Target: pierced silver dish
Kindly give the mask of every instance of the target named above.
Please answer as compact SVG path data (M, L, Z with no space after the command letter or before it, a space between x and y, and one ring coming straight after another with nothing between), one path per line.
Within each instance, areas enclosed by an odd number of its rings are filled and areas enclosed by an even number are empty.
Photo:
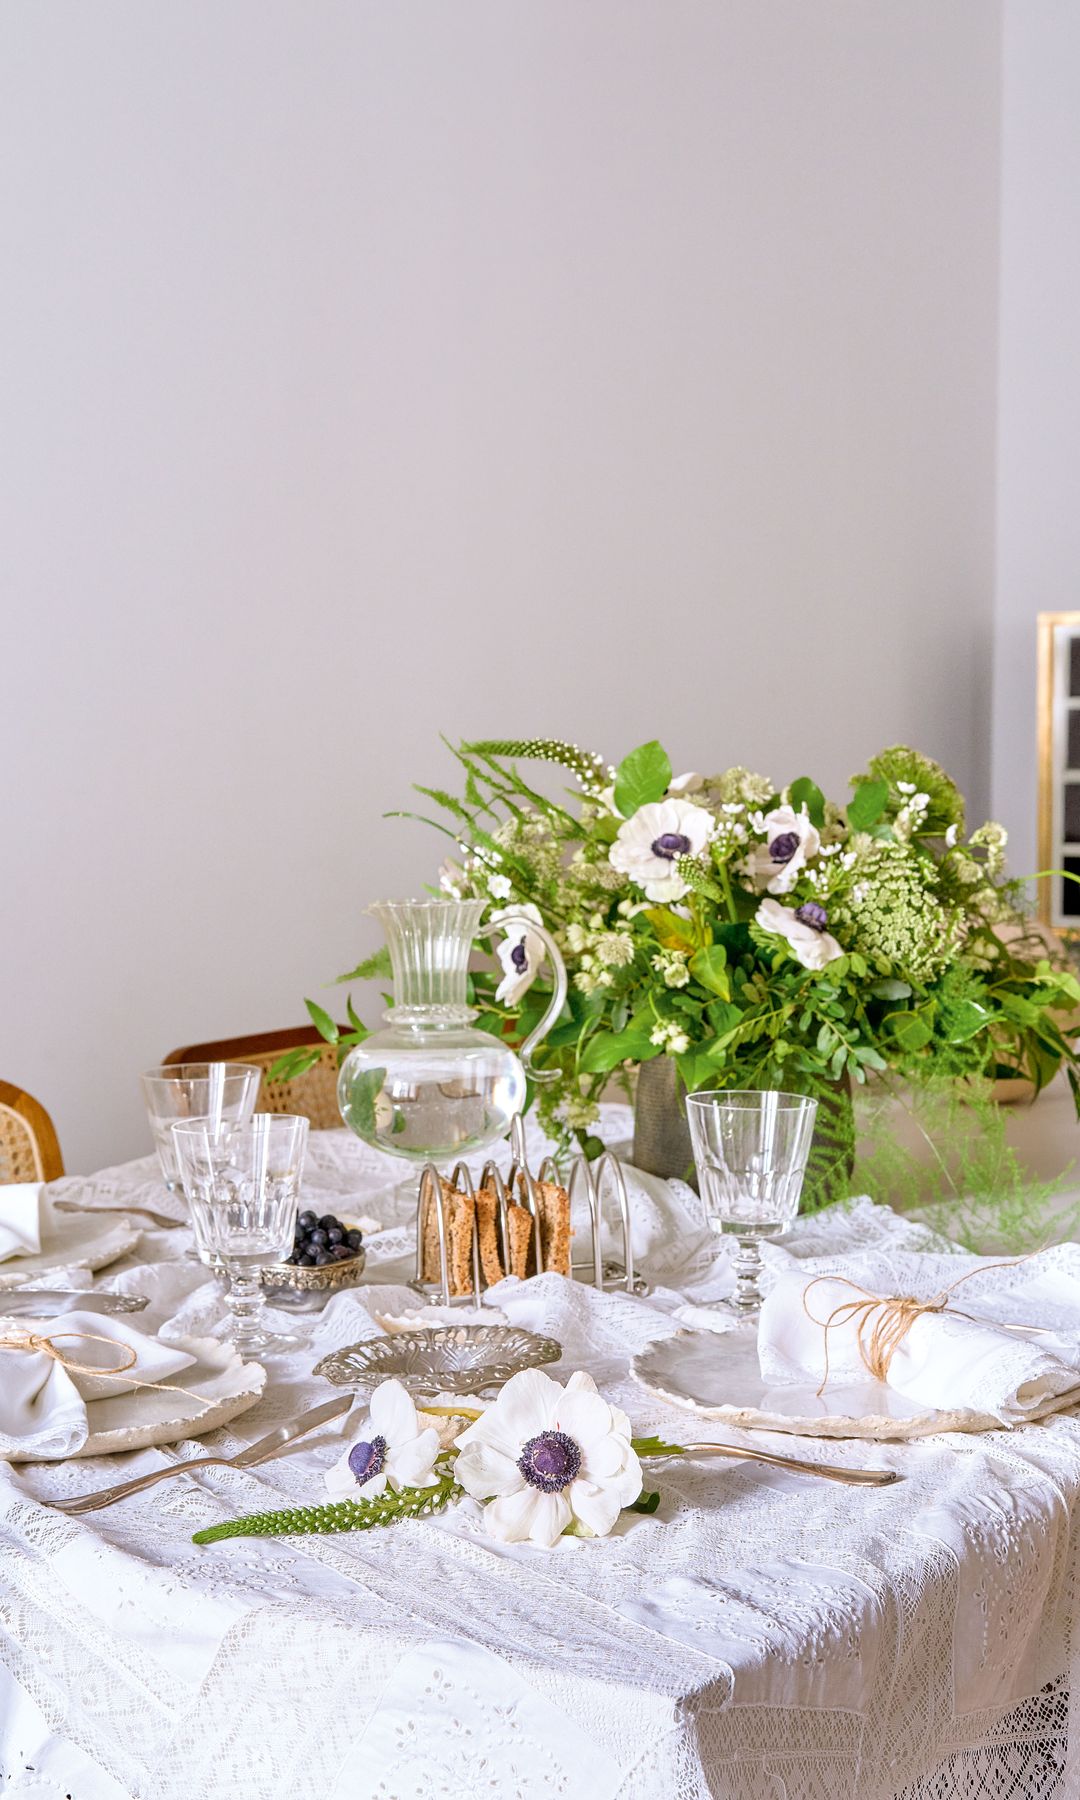
M393 1376L413 1395L432 1394L444 1390L464 1395L499 1387L520 1371L558 1361L563 1351L558 1341L510 1326L459 1325L405 1331L339 1349L324 1357L313 1371L336 1385L369 1387Z

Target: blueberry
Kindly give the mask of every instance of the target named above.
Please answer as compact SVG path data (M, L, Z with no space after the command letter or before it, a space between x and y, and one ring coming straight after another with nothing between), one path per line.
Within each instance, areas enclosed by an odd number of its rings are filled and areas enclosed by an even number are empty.
M360 1230L355 1228L349 1230L345 1236L345 1241L351 1250L355 1252L360 1249L362 1242L362 1234Z
M339 1226L332 1226L327 1229L327 1239L330 1245L334 1245L342 1242L345 1237L345 1231Z
M298 1266L307 1267L315 1266L316 1261L316 1257L308 1253L304 1253L297 1258Z
M317 1225L317 1216L312 1210L306 1210L298 1215L298 1225L303 1229L309 1230Z
M318 1228L309 1233L309 1246L321 1249L326 1247L328 1241L326 1233L323 1229Z
M319 1218L317 1222L320 1229L326 1230L338 1224L338 1222L334 1215L328 1214Z
M345 1245L335 1245L329 1253L332 1261L339 1262L351 1259L353 1252Z
M328 1251L320 1250L315 1259L316 1266L321 1267L327 1266L334 1260L332 1256Z

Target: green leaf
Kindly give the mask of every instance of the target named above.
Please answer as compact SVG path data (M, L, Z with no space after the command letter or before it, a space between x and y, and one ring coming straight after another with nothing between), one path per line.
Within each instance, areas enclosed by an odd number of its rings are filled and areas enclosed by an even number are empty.
M336 985L358 980L363 980L375 978L388 978L393 973L388 949L384 946L363 961L354 969L336 978Z
M620 1032L601 1031L589 1038L583 1050L579 1064L581 1071L588 1074L608 1073L628 1058L636 1062L648 1061L660 1054L659 1047L651 1043L648 1032L632 1025Z
M347 997L346 1008L347 1017L356 1034L358 1042L370 1035L370 1031L359 1018L355 1011L351 997Z
M658 1435L631 1439L631 1446L638 1456L664 1456L685 1454L685 1447L664 1441Z
M869 992L876 997L891 1000L907 998L911 995L912 989L909 984L896 978L884 978L874 981L870 986Z
M336 1044L339 1038L339 1028L331 1016L321 1007L310 999L306 999L305 1004L312 1021L323 1038L331 1044Z
M365 1138L375 1133L375 1103L387 1074L386 1068L373 1068L363 1072L352 1081L342 1111L344 1122L360 1136Z
M678 1055L675 1059L679 1074L688 1093L693 1092L703 1085L714 1081L714 1065L707 1048L696 1045L687 1051Z
M658 1509L661 1497L658 1491L643 1492L636 1501L624 1507L624 1511L649 1515L655 1513Z
M628 818L642 806L662 799L672 778L672 767L666 752L658 741L653 740L630 752L618 766L615 777L614 796L616 807L624 818Z
M958 1044L969 1040L990 1024L993 1016L991 1011L974 1000L965 999L949 1010L947 1017L947 1038L950 1043Z
M847 819L850 829L858 831L868 831L881 817L886 809L889 791L887 782L883 780L869 780L858 785L847 807Z
M711 1028L718 1037L730 1032L740 1022L743 1015L738 1007L731 1002L718 999L708 1003L705 1010Z
M731 997L730 975L728 969L727 951L723 945L715 943L699 951L691 958L689 965L690 973L703 987L723 1000L729 1001Z
M808 777L804 776L795 781L790 787L790 798L792 807L798 812L805 805L810 820L819 830L825 823L825 798L819 787Z
M290 1081L305 1073L318 1062L322 1054L321 1048L317 1047L312 1048L300 1047L284 1053L267 1072L269 1079L273 1080Z
M923 1048L930 1041L933 1034L931 1027L920 1012L905 1011L888 1014L883 1023L892 1033L900 1047L907 1052L913 1052Z
M651 907L646 909L644 914L662 948L687 951L693 949L696 939L692 921L686 920L664 907Z

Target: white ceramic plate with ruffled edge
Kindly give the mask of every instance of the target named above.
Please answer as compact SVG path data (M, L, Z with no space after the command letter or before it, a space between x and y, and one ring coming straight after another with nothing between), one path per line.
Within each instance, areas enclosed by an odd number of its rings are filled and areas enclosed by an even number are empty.
M32 1281L43 1273L65 1267L97 1271L135 1248L141 1236L140 1228L125 1217L110 1219L86 1212L64 1212L52 1207L43 1218L40 1251L12 1256L0 1263L0 1290L8 1290Z
M13 1462L63 1461L169 1444L199 1436L228 1422L257 1404L266 1382L266 1369L258 1362L244 1362L232 1343L211 1338L175 1337L169 1344L195 1357L194 1363L170 1379L173 1385L159 1389L145 1388L86 1403L90 1434L82 1446L63 1457L21 1456L9 1451L7 1459ZM16 1323L25 1328L26 1320L21 1316ZM178 1382L191 1393L177 1391ZM191 1397L192 1393L205 1397L199 1401Z
M633 1376L653 1395L703 1417L743 1430L762 1430L821 1438L845 1438L881 1441L916 1439L948 1431L980 1432L1006 1429L997 1418L967 1409L948 1411L928 1410L886 1384L869 1379L863 1384L829 1384L819 1397L811 1385L766 1386L758 1361L756 1332L738 1326L730 1331L686 1330L655 1342L631 1360ZM1049 1403L1029 1416L1031 1421L1077 1406L1079 1390Z

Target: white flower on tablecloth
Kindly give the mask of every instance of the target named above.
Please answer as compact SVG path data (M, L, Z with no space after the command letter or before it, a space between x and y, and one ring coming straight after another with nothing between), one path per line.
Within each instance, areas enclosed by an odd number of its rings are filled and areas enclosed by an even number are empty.
M714 827L712 815L703 808L685 800L667 799L640 807L620 828L609 852L609 863L641 887L650 901L663 903L679 900L688 890L687 883L674 869L675 860L682 855L699 856L710 840Z
M504 974L496 991L495 1000L514 1007L535 980L546 951L542 939L519 923L515 923L495 950ZM519 921L523 918L537 924L543 923L539 910L531 902L495 910L489 914L488 924L494 926L509 918Z
M829 963L844 954L842 947L827 931L828 918L825 908L815 902L808 902L796 909L784 906L772 898L761 901L754 922L766 932L784 937L799 962L808 970L821 970Z
M438 1478L432 1471L441 1447L439 1431L432 1425L422 1427L413 1401L400 1381L391 1379L383 1381L371 1395L366 1426L367 1436L353 1443L325 1474L325 1486L333 1500L377 1497L389 1487L395 1492L406 1487L427 1487L437 1485Z
M797 814L790 805L782 805L766 815L761 825L765 835L765 843L755 847L747 858L747 872L756 888L772 894L784 894L792 889L810 858L816 856L820 848L820 835L810 820L805 805Z
M483 1521L490 1534L506 1542L532 1542L550 1548L571 1523L583 1528L583 1535L607 1536L622 1509L640 1496L643 1478L626 1414L604 1401L590 1375L578 1371L564 1387L534 1368L512 1376L482 1417L459 1437L455 1477L469 1495L486 1502Z

